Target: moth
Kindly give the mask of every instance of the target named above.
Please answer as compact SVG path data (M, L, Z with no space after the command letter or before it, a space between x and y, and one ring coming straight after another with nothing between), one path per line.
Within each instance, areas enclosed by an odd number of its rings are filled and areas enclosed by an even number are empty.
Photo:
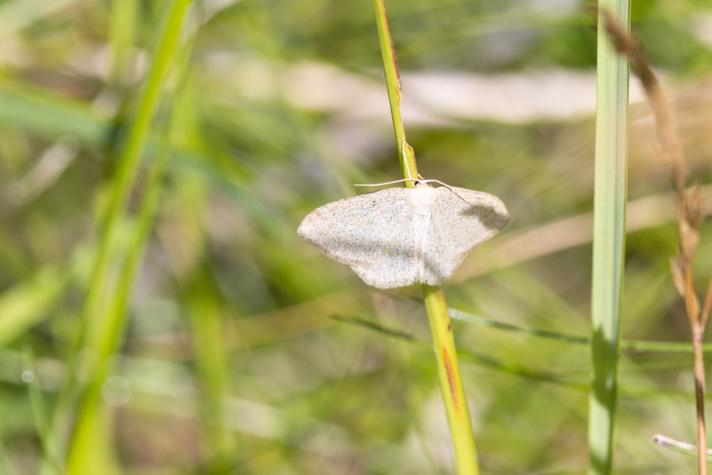
M382 290L418 284L438 285L448 280L474 247L492 237L509 222L509 213L500 198L484 192L449 186L434 187L429 184L438 180L416 180L413 188L389 188L328 203L314 210L303 219L297 231L298 235L335 261L348 265L366 284Z

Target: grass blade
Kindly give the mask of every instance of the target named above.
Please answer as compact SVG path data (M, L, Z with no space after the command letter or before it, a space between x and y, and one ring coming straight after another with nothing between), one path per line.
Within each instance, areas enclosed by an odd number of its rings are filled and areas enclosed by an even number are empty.
M506 322L496 320L450 307L448 311L451 318L470 324L483 326L501 331L557 341L561 343L581 345L590 345L592 340L585 336L517 325ZM619 339L619 346L621 350L633 353L674 353L693 354L693 347L692 343L670 341ZM712 342L702 346L707 353L712 352Z
M163 159L159 158L153 165L149 179L148 196L144 199L133 239L123 259L116 281L112 286L113 266L119 261L116 242L129 194L136 179L141 157L148 138L151 124L167 74L176 56L184 19L190 0L181 0L168 4L164 23L158 34L158 40L153 62L137 106L137 112L129 130L125 144L118 158L118 171L112 187L99 253L95 262L84 310L86 329L84 346L91 357L81 367L82 374L86 373L90 382L82 392L81 403L69 447L67 474L96 473L100 464L107 470L105 458L108 454L99 433L106 430L108 415L101 404L101 389L110 367L110 361L120 341L125 321L125 312L134 277L153 218L160 188L159 183L163 168ZM165 151L158 156L164 157Z
M625 237L625 214L627 186L628 111L628 88L629 74L627 61L616 53L608 38L603 22L599 21L597 43L598 54L597 67L597 96L593 252L592 301L592 355L593 377L588 416L589 473L598 475L611 473L613 462L613 441L617 394L617 371L619 344L619 328L623 274ZM629 24L629 0L603 0L598 7L612 10L623 24Z

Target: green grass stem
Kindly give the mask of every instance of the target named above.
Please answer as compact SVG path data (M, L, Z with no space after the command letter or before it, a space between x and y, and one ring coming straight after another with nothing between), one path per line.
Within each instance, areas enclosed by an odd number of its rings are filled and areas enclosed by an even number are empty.
M479 474L477 454L467 399L465 395L459 370L458 355L452 332L452 326L448 314L448 308L444 293L440 288L424 285L423 293L436 355L441 390L444 402L456 457L457 474Z
M438 370L440 384L455 454L458 475L477 475L479 471L476 448L467 400L465 396L458 365L458 361L445 294L437 287L423 285L422 290L429 321ZM402 95L398 67L384 0L374 0L379 41L383 60L385 77L396 142L399 152L399 160L404 178L417 179L418 175L416 162L413 149L407 142L400 110L400 103ZM413 181L406 181L405 186L410 187L414 186Z
M114 281L113 265L118 261L117 239L128 199L137 175L143 150L150 132L152 121L167 74L176 56L184 19L190 0L177 0L168 4L163 24L159 31L152 65L137 105L137 111L118 159L117 179L113 182L101 241L85 302L84 317L87 328L84 343L88 356L82 368L82 375L87 378L88 383L81 396L80 406L69 446L67 473L73 475L96 473L96 462L103 457L97 447L98 432L106 429L107 416L101 401L101 390L110 366L111 358L118 346L122 336L128 299L134 278L153 219L158 196L165 157L165 150L153 164L148 181L147 194L143 201L133 236Z
M592 389L590 394L588 422L589 474L602 475L611 473L613 465L614 431L618 383L617 371L619 347L619 330L624 261L625 237L625 215L627 191L628 107L628 92L629 72L627 60L616 53L607 35L603 22L599 19L597 43L597 99L594 209L592 295L592 340L591 345L593 374ZM628 0L601 0L598 7L608 9L616 15L623 24L628 25L630 5Z
M94 336L94 332L100 332L104 325L98 317L105 302L108 280L111 274L110 267L121 215L124 211L131 191L137 175L143 150L151 129L151 122L155 112L163 83L176 52L184 15L191 0L179 0L170 4L170 9L159 33L158 42L152 65L138 101L136 113L129 129L126 141L117 159L117 170L110 195L99 252L90 282L84 314L89 331L88 341L96 341L98 337Z
M401 116L400 105L402 94L399 72L384 0L374 0L380 48L382 55L389 102L396 142L400 155L400 164L404 178L418 179L417 167L413 150L406 140L404 125ZM406 181L405 187L414 187L414 182Z

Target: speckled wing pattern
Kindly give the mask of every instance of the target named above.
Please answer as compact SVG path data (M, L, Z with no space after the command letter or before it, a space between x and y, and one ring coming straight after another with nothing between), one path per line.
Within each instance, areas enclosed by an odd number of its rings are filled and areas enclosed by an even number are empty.
M432 188L424 183L412 188L391 188L325 204L307 215L299 227L297 234L331 258L350 267L368 285L383 289L407 286L418 283L437 285L448 279L462 262L469 251L479 243L491 237L506 224L509 218L505 207L499 199L486 193L454 187Z
M352 268L366 284L379 288L390 288L411 285L417 279L416 239L412 227L412 217L413 211L410 197L405 188L390 188L328 203L311 212L302 222L297 233L309 243L315 246L331 258Z

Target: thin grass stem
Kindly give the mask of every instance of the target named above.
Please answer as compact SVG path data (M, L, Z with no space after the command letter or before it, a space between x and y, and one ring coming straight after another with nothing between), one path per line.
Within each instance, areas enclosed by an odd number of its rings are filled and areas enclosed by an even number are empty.
M506 332L523 334L534 337L558 341L562 343L581 345L590 345L592 340L588 337L574 334L521 326L485 317L450 307L449 314L452 319L459 320L471 324L479 325ZM620 339L620 349L627 352L636 353L679 353L692 354L694 350L692 343L683 342L648 340ZM703 352L712 353L712 344L708 343L702 346Z
M444 292L436 287L424 285L423 292L438 365L441 390L445 406L454 447L458 474L475 474L479 473L475 442L472 429L468 404L464 391L458 365L458 355L455 345Z
M382 55L390 108L396 141L400 156L400 164L404 178L410 180L405 182L405 187L414 187L414 180L418 178L417 167L413 150L406 140L404 125L401 116L400 105L402 94L398 65L389 24L384 0L374 0L374 5L376 12L376 19L380 48Z
M438 370L440 384L455 454L458 475L477 475L479 471L476 448L467 400L463 388L458 366L458 361L447 304L444 293L437 287L423 285L422 290L429 321ZM385 6L384 0L374 0L377 27L396 142L399 152L399 159L406 187L413 187L418 175L417 166L413 149L407 142L400 110L400 103L402 95L397 62Z
M667 448L684 455L699 459L699 451L697 445L682 441L660 434L656 434L653 438L653 442L660 447ZM712 460L712 449L708 449L704 451L704 457L708 462Z
M101 391L110 367L111 358L119 345L125 324L126 306L135 275L152 222L159 191L159 181L163 171L165 151L160 153L150 172L148 194L144 199L132 239L124 256L120 256L117 240L124 217L127 200L136 178L141 158L165 79L176 55L185 15L191 0L178 0L167 5L162 27L159 29L153 62L137 105L137 112L129 130L125 144L119 155L116 179L113 183L101 241L88 290L84 311L84 321L87 328L83 345L88 357L81 365L81 374L89 381L81 393L80 404L68 450L67 473L73 475L96 473L98 460L102 457L99 431L105 431L108 416L101 402ZM122 259L117 275L113 267Z

